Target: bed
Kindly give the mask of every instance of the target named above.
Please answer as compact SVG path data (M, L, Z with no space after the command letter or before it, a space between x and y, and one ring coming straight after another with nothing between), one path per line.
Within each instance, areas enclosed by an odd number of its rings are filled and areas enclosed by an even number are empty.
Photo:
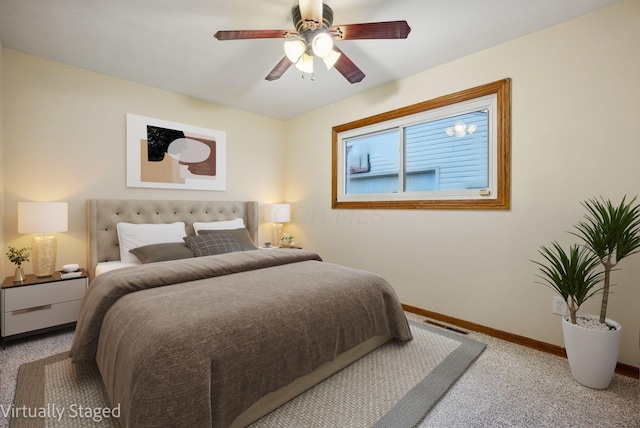
M89 200L87 204L90 285L83 302L70 355L74 362L95 358L112 406L120 405L120 422L123 427L155 427L186 426L239 427L246 426L391 339L407 341L412 338L406 318L394 290L387 281L375 274L325 262L315 252L298 249L263 249L246 248L226 232L210 234L229 240L222 247L233 249L216 254L120 266L96 276L99 265L121 263L120 240L125 241L118 224L159 225L183 223L188 244L207 236L201 229L197 236L193 228L198 224L222 224L240 220L253 242L257 242L258 206L256 202Z

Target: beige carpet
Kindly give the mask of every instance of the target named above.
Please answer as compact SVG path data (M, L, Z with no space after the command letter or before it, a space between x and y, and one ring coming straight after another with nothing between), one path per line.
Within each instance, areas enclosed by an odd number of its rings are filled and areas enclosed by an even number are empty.
M407 344L390 342L256 422L251 427L299 427L322 426L361 427L411 427L417 425L450 387L457 380L484 349L485 345L460 334L418 323L411 322L415 339ZM118 411L118 407L109 405L95 365L87 364L76 367L69 362L65 352L45 359L22 365L19 370L10 426L15 428L32 427L118 427L117 420L110 414Z

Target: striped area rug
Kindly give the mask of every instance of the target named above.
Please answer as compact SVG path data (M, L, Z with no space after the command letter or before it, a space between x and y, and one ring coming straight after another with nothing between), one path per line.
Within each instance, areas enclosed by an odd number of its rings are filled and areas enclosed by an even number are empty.
M484 344L455 332L409 320L414 338L409 343L389 342L252 424L251 428L356 427L412 427L418 425L429 411L484 350ZM13 408L1 410L11 412L10 428L102 427L120 427L113 414L95 364L71 365L67 352L20 366Z

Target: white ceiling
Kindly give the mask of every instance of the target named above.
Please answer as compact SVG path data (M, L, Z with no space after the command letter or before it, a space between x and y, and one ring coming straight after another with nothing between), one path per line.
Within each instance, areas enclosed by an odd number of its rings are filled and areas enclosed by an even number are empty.
M382 21L407 20L412 30L407 40L364 40L339 42L338 46L367 75L361 83L350 84L335 70L326 71L321 62L316 62L315 81L303 78L293 66L278 80L270 82L263 79L283 56L283 42L277 39L218 41L212 35L218 30L269 29L294 30L290 12L297 0L0 0L0 41L4 47L113 76L191 96L211 102L278 119L287 119L394 80L402 78L592 11L619 0L325 0L334 11L334 25Z

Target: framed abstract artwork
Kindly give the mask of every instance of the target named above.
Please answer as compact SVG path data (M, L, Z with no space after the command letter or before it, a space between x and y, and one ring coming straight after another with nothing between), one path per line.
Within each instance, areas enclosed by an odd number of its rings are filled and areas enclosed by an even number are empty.
M209 190L226 191L226 136L225 132L131 114L127 114L126 120L127 136L127 186L172 189Z

